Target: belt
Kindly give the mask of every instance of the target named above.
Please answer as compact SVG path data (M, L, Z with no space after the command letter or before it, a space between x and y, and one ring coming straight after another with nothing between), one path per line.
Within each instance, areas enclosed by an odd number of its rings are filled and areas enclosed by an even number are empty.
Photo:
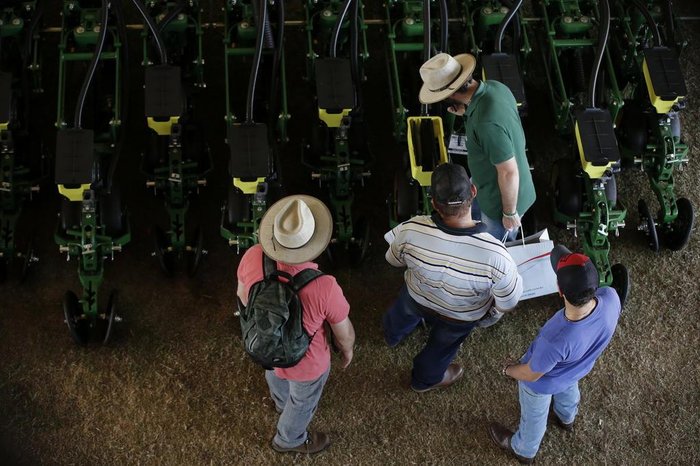
M476 322L476 320L462 320L443 315L434 310L427 307L416 302L416 304L421 312L441 320L452 323L463 324L468 324Z

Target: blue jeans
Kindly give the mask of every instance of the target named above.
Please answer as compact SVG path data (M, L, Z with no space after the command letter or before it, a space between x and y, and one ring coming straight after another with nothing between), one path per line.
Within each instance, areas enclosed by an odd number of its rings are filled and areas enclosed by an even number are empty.
M555 414L563 423L568 424L573 422L577 414L580 401L580 394L577 382L555 395L537 393L527 388L523 382L519 382L519 398L521 409L520 423L518 430L511 439L511 446L514 452L523 457L534 458L538 450L546 430L550 404L552 398L554 402L553 410Z
M478 321L460 323L448 321L438 317L432 312L428 312L409 295L406 285L404 284L395 303L383 316L383 326L385 340L389 346L395 346L414 330L423 318L431 325L428 342L421 352L413 358L412 385L415 389L424 389L441 382L447 368L454 358L462 343L476 325Z
M291 448L299 446L307 440L307 428L312 419L319 402L324 386L329 376L330 368L314 381L302 382L292 381L280 378L271 370L266 370L265 375L271 395L277 409L281 414L277 426L277 432L273 439L274 443L283 448Z
M472 207L472 218L475 220L480 220L482 224L486 227L486 232L489 233L498 240L503 242L516 240L519 229L511 230L506 230L503 226L502 219L493 219L489 217L483 212L482 212L476 199L474 199Z

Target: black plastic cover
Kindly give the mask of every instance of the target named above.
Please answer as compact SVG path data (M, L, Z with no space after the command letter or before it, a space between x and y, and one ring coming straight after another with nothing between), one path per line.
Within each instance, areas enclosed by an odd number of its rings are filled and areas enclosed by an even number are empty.
M237 124L229 126L227 131L227 135L230 152L229 173L233 178L255 178L268 176L270 152L268 140L267 125L260 123L253 124Z
M486 80L496 80L506 85L514 95L516 102L522 106L526 105L526 97L524 89L524 85L518 65L517 58L513 55L502 53L496 53L487 55L482 58L482 64Z
M93 131L88 129L66 129L57 131L56 148L55 173L55 182L62 185L85 184L94 182L94 150Z
M655 94L665 101L672 101L679 97L687 96L687 89L678 57L672 49L665 47L655 47L643 50Z
M596 166L604 166L619 161L620 156L611 116L608 110L593 108L577 111L576 116L581 142L583 148L585 160Z
M155 118L165 118L179 116L182 114L184 100L180 68L175 66L165 65L155 65L146 68L145 79L145 116Z
M352 109L354 106L354 91L352 79L351 65L349 59L330 58L328 59L317 59L315 62L315 71L316 89L318 101L318 107L332 113L339 113L344 109Z

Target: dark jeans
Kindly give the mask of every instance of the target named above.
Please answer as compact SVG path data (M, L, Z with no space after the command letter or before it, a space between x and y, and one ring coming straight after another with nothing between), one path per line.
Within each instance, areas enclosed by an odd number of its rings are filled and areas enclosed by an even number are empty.
M409 295L406 285L404 283L396 301L383 317L384 338L389 346L394 347L407 336L424 319L431 325L429 338L427 344L419 354L413 358L412 386L417 389L425 389L440 382L447 368L454 358L462 343L476 325L477 321L460 323L446 320L435 315L434 311L427 310L420 305Z

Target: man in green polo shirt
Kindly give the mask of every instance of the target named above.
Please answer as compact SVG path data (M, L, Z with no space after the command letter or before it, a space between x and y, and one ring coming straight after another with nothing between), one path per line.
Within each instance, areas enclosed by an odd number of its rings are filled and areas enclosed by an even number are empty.
M469 169L478 193L475 203L481 211L481 220L486 226L488 232L498 239L515 239L521 223L521 218L534 203L536 195L525 152L525 137L514 97L508 87L497 81L476 81L472 76L476 61L470 53L453 56L440 52L422 65L419 72L424 83L420 91L419 99L422 104L430 104L446 100L450 103L449 111L464 118Z

